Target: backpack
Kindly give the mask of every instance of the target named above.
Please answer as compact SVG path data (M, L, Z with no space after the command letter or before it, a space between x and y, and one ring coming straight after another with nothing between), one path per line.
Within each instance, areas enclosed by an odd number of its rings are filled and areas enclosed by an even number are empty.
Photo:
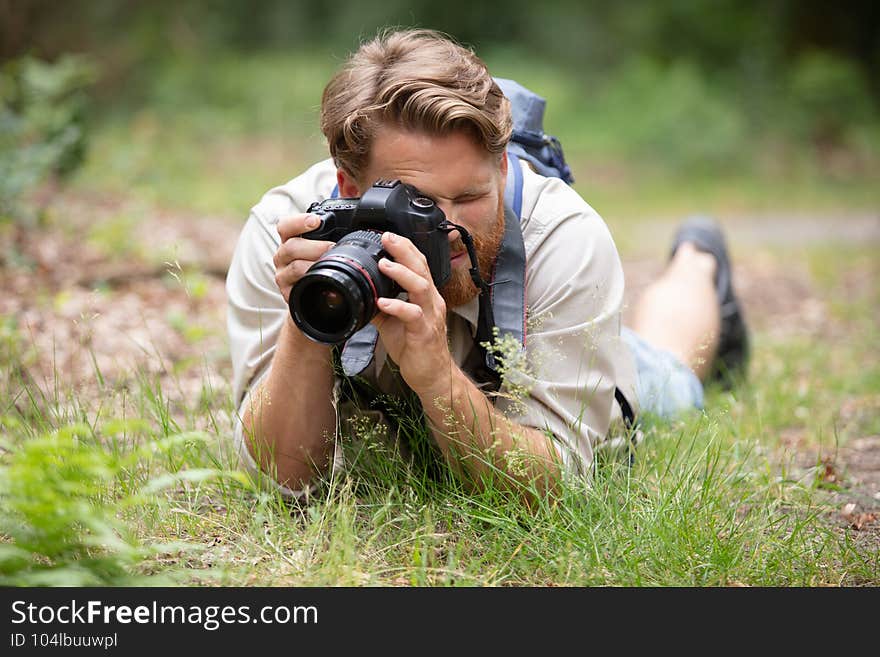
M555 136L545 133L543 127L543 120L546 103L545 99L513 80L495 77L494 79L511 104L513 124L513 133L507 150L509 154L528 161L540 175L560 178L571 185L574 181L571 170L565 160L561 144Z

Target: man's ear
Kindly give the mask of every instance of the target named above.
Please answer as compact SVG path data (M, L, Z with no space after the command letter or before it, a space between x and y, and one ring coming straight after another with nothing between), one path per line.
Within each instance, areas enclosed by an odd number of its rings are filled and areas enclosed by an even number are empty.
M340 198L354 198L360 196L360 192L359 187L353 177L344 170L338 167L336 175Z

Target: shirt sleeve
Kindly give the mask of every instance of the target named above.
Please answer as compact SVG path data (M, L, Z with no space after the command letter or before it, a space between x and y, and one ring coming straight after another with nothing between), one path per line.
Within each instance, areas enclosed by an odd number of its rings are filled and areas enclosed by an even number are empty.
M238 406L254 380L266 371L273 355L280 330L288 310L274 280L275 273L273 257L280 243L277 233L272 235L268 226L252 211L243 229L236 246L226 279L227 303L227 326L233 375L232 387L234 403Z
M550 198L532 213L524 234L527 256L527 332L525 353L505 363L504 381L497 406L516 422L545 431L555 442L567 471L571 473L586 473L593 459L594 446L607 435L611 421L616 381L616 362L621 356L620 332L624 285L624 274L616 247L604 221L576 192L560 181L548 179L543 193Z

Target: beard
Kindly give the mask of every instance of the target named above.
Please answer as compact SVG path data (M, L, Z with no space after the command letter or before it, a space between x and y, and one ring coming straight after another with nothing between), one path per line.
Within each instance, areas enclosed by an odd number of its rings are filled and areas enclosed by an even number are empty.
M505 217L503 196L500 195L493 223L484 231L470 231L476 253L481 278L488 282L491 277L503 237L505 225L504 221ZM479 290L471 278L468 267L454 267L447 283L440 289L440 293L449 308L466 304L479 294ZM450 250L454 253L467 250L460 236L451 246Z

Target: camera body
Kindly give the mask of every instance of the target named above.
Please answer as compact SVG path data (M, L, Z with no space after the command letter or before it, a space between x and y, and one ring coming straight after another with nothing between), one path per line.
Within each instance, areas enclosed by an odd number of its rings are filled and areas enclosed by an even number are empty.
M300 237L308 239L333 241L337 244L329 249L292 288L289 299L289 308L294 322L311 339L324 344L340 344L369 322L378 311L376 304L379 297L393 297L401 292L398 285L378 271L378 260L383 257L390 257L381 246L381 233L389 231L409 239L426 258L434 284L439 288L447 282L451 274L450 252L445 215L435 202L412 186L396 180L378 180L359 198L327 199L310 205L308 212L319 217L322 224Z

